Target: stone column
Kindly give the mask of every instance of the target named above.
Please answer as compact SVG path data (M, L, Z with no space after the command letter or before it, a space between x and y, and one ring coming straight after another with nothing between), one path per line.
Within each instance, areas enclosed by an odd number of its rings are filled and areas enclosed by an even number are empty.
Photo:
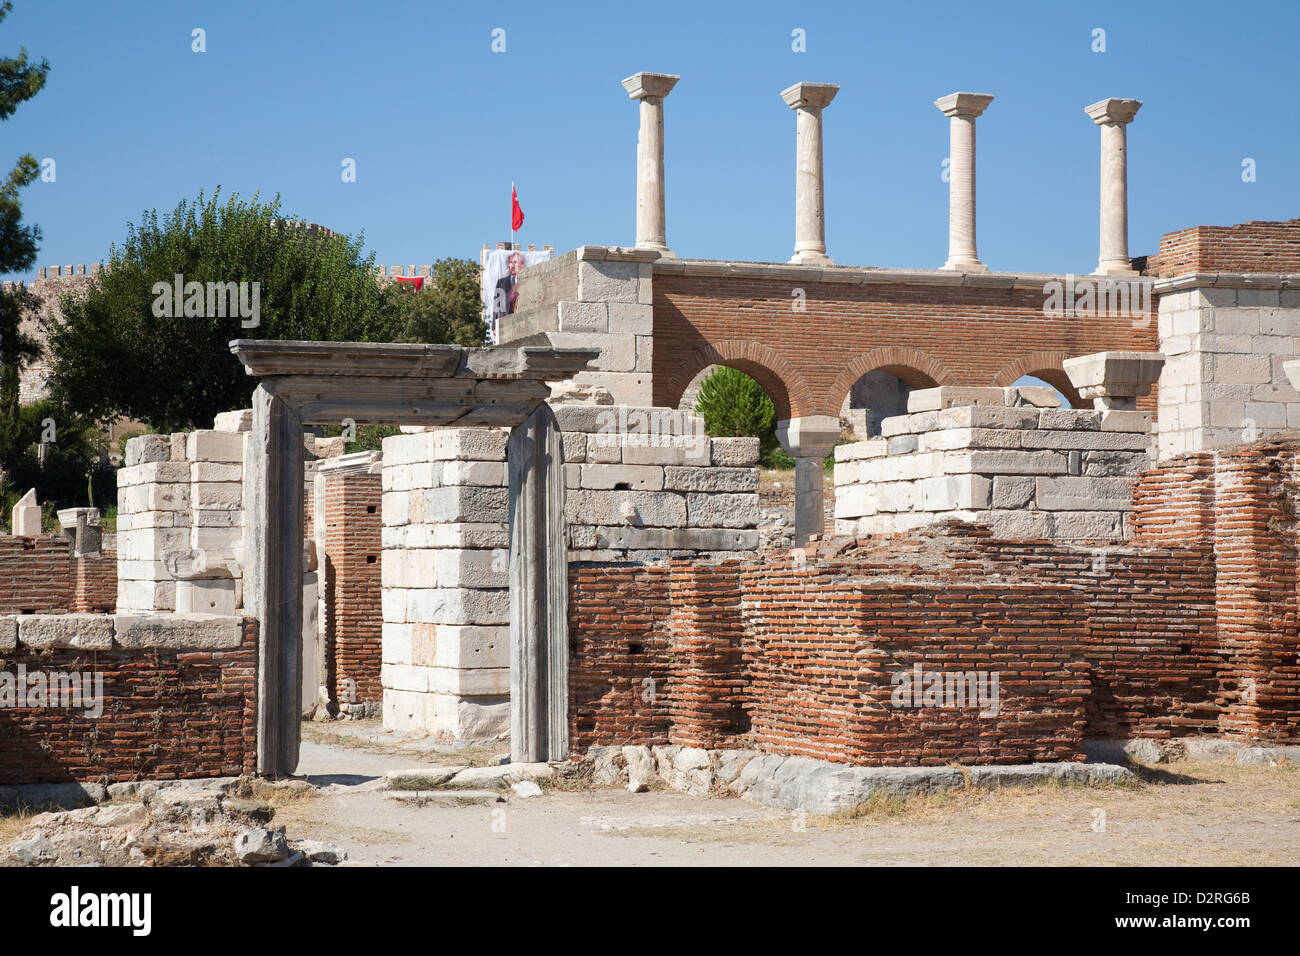
M666 244L666 228L664 168L663 101L681 77L674 75L640 72L623 80L622 84L632 99L640 101L640 123L638 136L637 177L636 247L640 249L654 249L664 256L672 255Z
M550 406L542 404L525 422L512 429L508 444L510 568L511 762L529 762L569 759L567 602L568 588L562 435Z
M834 262L826 254L824 213L822 110L833 100L839 89L838 85L802 82L783 90L781 95L786 104L797 113L795 249L791 262L830 265Z
M935 101L936 107L950 118L949 190L950 194L948 259L942 268L963 271L988 271L978 258L976 236L976 192L975 119L982 114L992 100L992 95L957 91Z
M292 774L299 758L301 707L303 536L303 425L295 412L263 382L254 392L252 432L245 475L245 564L247 576L246 611L259 621L257 704L257 770L269 777Z
M831 452L840 434L839 418L830 416L805 416L777 422L776 435L786 452L796 459L795 490L795 546L802 546L811 535L822 532L825 526L824 477L823 459Z
M1135 275L1128 253L1126 125L1132 121L1142 104L1139 100L1110 98L1085 107L1085 111L1101 129L1100 170L1100 255L1096 275Z

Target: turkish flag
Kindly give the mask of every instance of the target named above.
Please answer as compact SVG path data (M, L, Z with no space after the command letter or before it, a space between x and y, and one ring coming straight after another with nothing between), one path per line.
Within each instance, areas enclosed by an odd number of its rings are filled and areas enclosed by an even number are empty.
M525 217L517 198L517 194L515 188L512 183L512 231L517 231L522 227Z

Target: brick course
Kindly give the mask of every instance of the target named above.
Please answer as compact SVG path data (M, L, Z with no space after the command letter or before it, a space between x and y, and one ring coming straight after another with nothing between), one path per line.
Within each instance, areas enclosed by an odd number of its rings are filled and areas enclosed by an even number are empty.
M241 647L221 651L121 649L93 652L68 649L34 650L24 648L0 653L0 669L14 674L21 663L30 671L97 671L103 675L104 714L93 720L79 710L48 708L0 708L0 784L76 781L104 783L149 778L194 778L252 773L255 768L256 621L246 618Z
M97 557L73 558L70 539L62 535L44 535L36 538L0 536L0 614L87 612L108 612L115 609L117 593L117 555L107 550Z
M1164 235L1161 240L1158 267L1161 278L1187 274L1240 273L1300 273L1300 218L1287 221L1254 221L1226 227L1210 226L1197 226Z
M381 475L347 472L328 475L325 488L325 548L324 563L326 659L332 670L326 677L327 686L332 687L336 700L345 700L346 681L355 681L355 703L382 701L381 667L382 649L382 588L380 555L382 546Z
M1023 375L1034 373L1062 391L1074 406L1082 403L1060 367L1065 358L1107 350L1153 351L1157 348L1155 314L1061 318L1044 316L1045 292L1035 289L964 288L864 282L860 284L655 273L653 281L654 346L653 363L653 404L674 408L694 376L712 363L728 364L755 377L776 403L778 419L807 415L838 415L845 397L859 377L877 368L890 372L917 388L938 385L1008 386ZM806 311L792 310L792 288L805 290Z

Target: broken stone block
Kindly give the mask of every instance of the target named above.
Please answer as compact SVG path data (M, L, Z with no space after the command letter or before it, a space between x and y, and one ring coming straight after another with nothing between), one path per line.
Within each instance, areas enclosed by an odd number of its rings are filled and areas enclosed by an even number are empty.
M41 510L37 502L35 488L28 491L13 508L11 527L13 535L23 537L35 537L41 535Z
M252 431L252 408L219 413L215 417L213 431L232 433Z

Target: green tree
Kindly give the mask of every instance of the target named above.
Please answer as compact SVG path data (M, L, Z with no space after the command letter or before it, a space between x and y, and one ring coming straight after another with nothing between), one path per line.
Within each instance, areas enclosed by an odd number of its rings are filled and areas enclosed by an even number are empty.
M486 343L487 326L482 317L479 265L471 260L444 258L434 264L431 279L419 292L405 288L394 302L400 334L398 339L405 342L446 343L478 348Z
M24 289L12 286L0 289L0 467L8 467L22 450L19 446L19 373L22 365L39 354L38 344L21 331L21 320L34 306L34 297ZM39 176L39 165L31 154L20 157L0 186L0 273L23 272L35 263L41 234L38 226L23 224L19 192ZM22 103L34 97L44 86L49 69L48 61L33 63L24 47L17 56L0 60L0 121L9 119ZM6 0L0 6L0 22L12 11L12 2Z
M362 239L313 230L282 215L279 200L242 202L235 193L222 202L219 187L212 197L182 202L161 220L155 210L145 213L139 225L129 224L125 243L112 247L106 268L84 297L65 297L62 322L51 322L49 339L52 361L50 381L53 397L77 413L103 423L123 416L138 419L163 432L210 426L216 413L247 406L254 385L229 349L228 341L239 338L345 341L395 341L404 328L403 288L382 287L374 281L373 254L362 257ZM183 287L184 314L176 315L161 288L172 285L177 275L210 291L215 284L247 283L244 304L252 307L253 282L259 291L257 321L216 308L210 294L193 299Z
M707 434L712 437L758 437L760 442L760 462L767 467L780 468L793 467L793 462L781 448L775 434L776 415L774 403L754 378L734 368L721 365L704 381L697 396L695 410L705 421Z

